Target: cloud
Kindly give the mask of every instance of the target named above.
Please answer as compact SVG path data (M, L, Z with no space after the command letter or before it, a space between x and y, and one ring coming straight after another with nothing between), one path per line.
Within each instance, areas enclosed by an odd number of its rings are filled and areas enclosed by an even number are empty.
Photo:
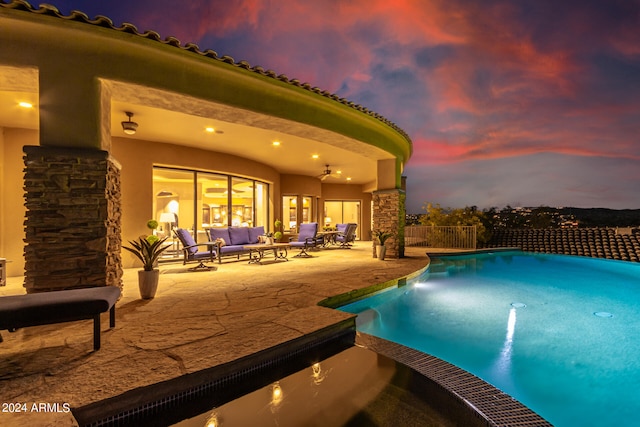
M465 176L481 184L485 175L467 176L465 167L499 162L519 164L519 159L553 155L574 165L591 165L586 159L618 161L625 165L640 158L640 2L636 0L566 0L561 2L496 0L331 0L274 2L265 0L208 1L198 0L187 2L114 0L107 2L61 0L62 4L81 4L95 12L134 23L141 30L151 29L226 55L264 67L333 92L380 113L407 131L414 141L414 154L407 169L410 181L423 179L422 169L437 170L458 184L457 176ZM553 185L543 177L555 175L540 161L538 177L530 177L541 188ZM615 168L589 171L605 182ZM459 186L453 193L476 197ZM599 186L592 186L591 194L598 194ZM572 188L581 188L577 177Z

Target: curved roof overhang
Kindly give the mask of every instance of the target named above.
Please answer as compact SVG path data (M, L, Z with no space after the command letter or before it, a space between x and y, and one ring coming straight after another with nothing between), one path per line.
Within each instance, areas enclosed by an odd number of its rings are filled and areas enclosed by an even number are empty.
M267 160L282 172L308 174L311 167L320 174L325 162L342 168L342 162L363 168L355 182L367 183L376 177L369 172L378 160L398 159L403 165L411 155L411 140L401 129L381 116L329 93L258 67L251 67L245 62L236 63L229 57L219 57L212 51L201 51L193 44L182 46L173 37L162 41L156 33L140 33L129 23L117 28L106 18L89 19L78 12L62 17L54 8L44 7L34 10L21 0L0 5L0 34L7 42L0 55L0 91L26 91L34 72L65 73L69 81L90 78L99 82L111 95L111 134L122 136L119 122L125 119L124 111L134 111L140 126L136 138L187 145ZM202 135L205 126L214 126L225 133L213 135L218 140L213 144ZM270 144L275 139L283 140L282 150L276 154L266 151L263 144ZM299 161L311 151L325 152L315 164ZM22 79L2 72L12 67L28 70Z

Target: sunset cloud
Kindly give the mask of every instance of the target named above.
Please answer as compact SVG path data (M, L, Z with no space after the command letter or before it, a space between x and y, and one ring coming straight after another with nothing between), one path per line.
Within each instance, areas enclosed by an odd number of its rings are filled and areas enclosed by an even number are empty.
M68 0L56 2L62 10L79 9L90 15L105 14L117 23L131 22L141 30L151 30L211 49L328 90L378 112L405 129L414 140L414 154L407 167L410 211L418 209L426 200L447 205L514 203L516 196L523 203L640 208L640 185L633 165L640 159L640 3L635 0L570 0L555 2L548 0L360 0L274 1L260 0L171 2L167 0L98 2L86 0ZM622 173L636 182L617 182ZM505 176L517 172L522 179Z

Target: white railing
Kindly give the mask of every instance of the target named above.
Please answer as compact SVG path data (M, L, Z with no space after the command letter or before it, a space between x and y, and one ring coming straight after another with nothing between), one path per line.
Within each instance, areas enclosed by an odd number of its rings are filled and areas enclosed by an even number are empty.
M404 231L405 237L405 246L411 246L452 249L476 249L476 226L406 226Z

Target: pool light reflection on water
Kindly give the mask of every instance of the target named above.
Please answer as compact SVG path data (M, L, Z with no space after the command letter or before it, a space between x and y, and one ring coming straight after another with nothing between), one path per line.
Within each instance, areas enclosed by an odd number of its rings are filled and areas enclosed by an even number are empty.
M206 410L190 415L172 426L177 427L276 426L283 427L311 427L371 425L392 425L396 416L409 425L454 425L454 421L439 412L442 408L432 406L430 400L433 396L415 395L412 390L413 384L423 384L408 368L370 350L355 346L281 377L239 397L218 405L208 406ZM156 423L148 423L143 425L165 425L163 418ZM227 391L219 390L216 394L218 398ZM469 418L460 417L463 421Z
M640 412L640 400L635 396L640 380L640 342L633 332L640 328L640 315L634 307L640 299L640 264L565 256L509 252L434 259L430 270L415 283L344 306L342 310L358 314L358 330L431 354L465 369L513 396L557 426L632 426Z

